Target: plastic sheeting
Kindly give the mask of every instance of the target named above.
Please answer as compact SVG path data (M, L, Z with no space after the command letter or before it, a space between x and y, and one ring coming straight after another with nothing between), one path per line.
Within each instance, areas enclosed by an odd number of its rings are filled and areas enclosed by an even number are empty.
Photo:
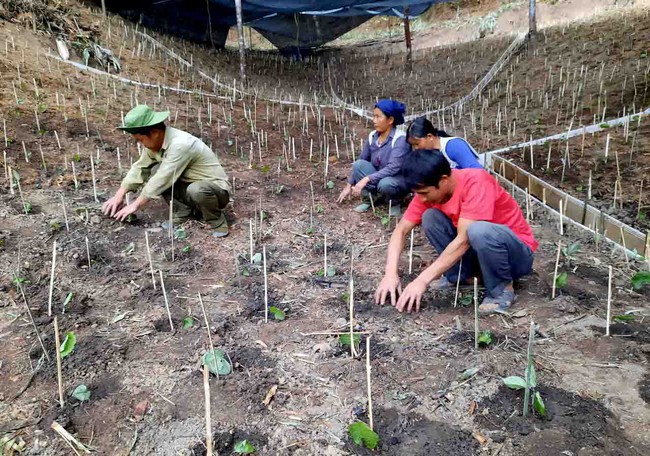
M450 0L390 0L368 1L332 0L321 1L309 0L242 0L242 6L244 23L258 31L283 52L304 53L335 39L376 15L387 15L404 17L406 10L410 18L421 14L434 4ZM235 0L105 0L109 9L139 22L148 27L155 28L196 41L211 42L216 46L223 47L230 27L236 24Z

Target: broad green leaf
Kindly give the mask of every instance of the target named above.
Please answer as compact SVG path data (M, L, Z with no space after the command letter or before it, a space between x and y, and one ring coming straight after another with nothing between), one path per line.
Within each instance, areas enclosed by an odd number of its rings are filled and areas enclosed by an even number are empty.
M570 258L577 253L581 252L581 245L579 241L577 241L572 243L566 247L562 248L562 253L563 253L565 257Z
M188 329L192 327L193 327L194 321L192 317L188 316L189 317L185 317L182 322L182 329Z
M343 292L341 295L341 299L343 303L349 303L349 293L347 292Z
M518 376L510 376L503 379L504 383L508 388L516 390L523 389L525 389L526 385L526 380Z
M639 271L631 278L632 285L635 290L640 290L645 286L650 284L650 271Z
M255 253L252 258L252 263L254 264L258 264L262 262L262 254L258 252L259 253Z
M71 354L75 347L76 343L76 335L72 332L67 332L63 341L60 347L60 354L62 359Z
M333 181L332 182L331 180L326 183L326 187L329 189L333 189L335 185Z
M232 368L230 362L226 359L225 354L222 350L218 350L210 351L206 352L203 356L203 362L213 374L217 375L227 375L232 372Z
M631 321L635 320L635 315L633 314L623 314L621 315L615 315L613 318L613 320L622 321Z
M271 312L276 320L281 321L285 320L286 316L285 312L282 310L274 306L269 307L269 312Z
M246 440L242 440L242 441L237 442L234 447L234 452L238 454L250 454L255 452L256 451L252 444Z
M180 251L185 254L192 252L191 251L192 247L191 245L187 245Z
M328 277L332 277L336 275L336 271L334 267L328 266L327 271L327 275Z
M348 432L353 441L358 445L372 450L376 448L379 442L379 438L378 434L373 431L365 422L358 421L348 426Z
M462 372L460 376L461 380L466 380L478 373L479 369L478 367L471 367L473 368L469 368Z
M339 344L342 346L350 346L351 342L350 341L350 334L340 334L339 337ZM354 332L353 337L355 346L358 346L360 343L360 334Z
M535 411L542 417L546 417L546 410L545 405L541 396L539 392L535 392L533 399L533 406Z
M530 386L531 388L535 388L537 385L536 371L535 370L534 365L529 366L531 367L530 382ZM528 368L526 368L525 372L525 376L529 375L528 374Z
M492 342L492 336L493 336L491 331L485 331L480 334L480 335L478 339L479 345L483 345L487 346L491 344Z
M390 221L390 217L388 216L384 216L381 218L381 222L382 226L387 226Z
M564 271L556 277L555 282L556 287L558 288L562 288L567 285L568 279L568 275L566 271Z
M72 397L82 402L88 401L90 399L91 393L87 386L83 384L77 386L73 392Z

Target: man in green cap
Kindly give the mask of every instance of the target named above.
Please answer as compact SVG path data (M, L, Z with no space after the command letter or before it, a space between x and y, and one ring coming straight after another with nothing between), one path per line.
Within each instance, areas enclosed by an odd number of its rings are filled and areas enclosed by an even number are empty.
M122 221L145 205L150 199L161 196L170 203L173 188L173 209L174 223L181 223L193 216L201 216L212 228L214 237L223 237L228 235L228 226L223 210L229 202L230 187L228 178L215 153L199 139L186 132L164 125L170 112L157 112L145 105L139 105L128 112L124 119L124 124L118 128L131 134L144 148L139 159L134 163L122 182L120 188L113 197L103 204L102 210L105 214ZM134 192L143 187L138 198L124 207L125 195L129 192ZM158 169L151 177L151 170L155 165L159 165Z

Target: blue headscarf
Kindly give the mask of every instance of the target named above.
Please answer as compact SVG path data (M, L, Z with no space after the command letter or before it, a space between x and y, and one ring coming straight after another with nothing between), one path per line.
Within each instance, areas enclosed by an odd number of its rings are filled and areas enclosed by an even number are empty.
M406 108L404 104L394 100L388 99L380 99L375 106L375 107L381 110L386 116L394 118L394 126L404 124L404 115Z

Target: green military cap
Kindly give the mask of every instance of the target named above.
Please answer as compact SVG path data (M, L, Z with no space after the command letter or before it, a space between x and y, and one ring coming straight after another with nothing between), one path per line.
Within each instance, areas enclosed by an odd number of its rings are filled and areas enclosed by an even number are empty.
M169 111L159 112L154 111L153 109L146 105L138 105L128 112L124 118L124 125L117 127L117 128L131 133L135 132L139 129L155 125L165 121L169 116Z

